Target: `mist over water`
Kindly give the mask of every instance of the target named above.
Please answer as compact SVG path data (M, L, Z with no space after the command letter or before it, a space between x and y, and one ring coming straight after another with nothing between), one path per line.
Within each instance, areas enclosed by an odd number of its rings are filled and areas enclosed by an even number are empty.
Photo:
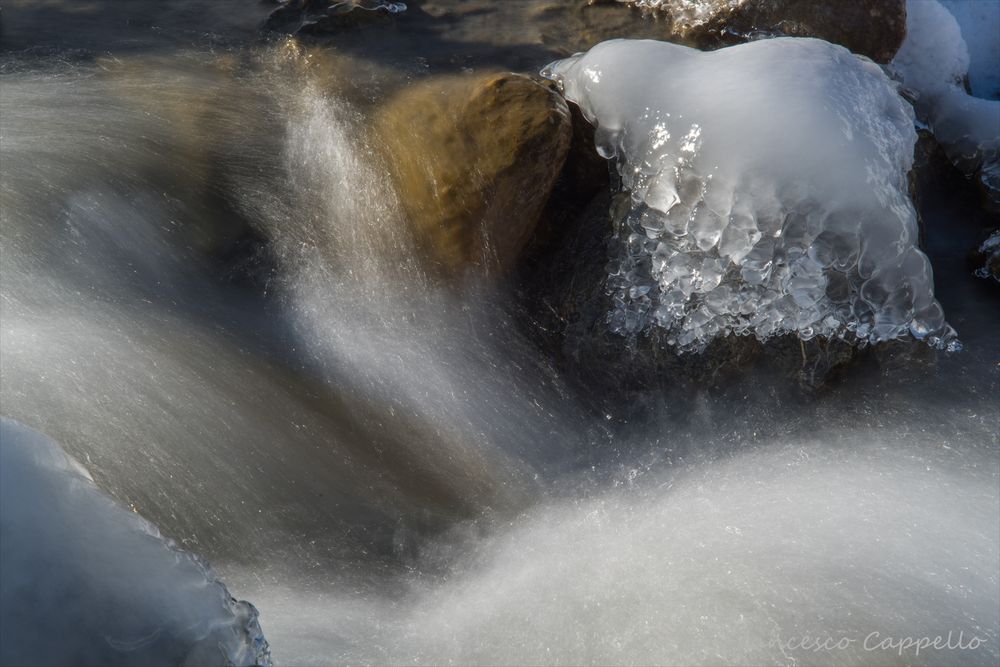
M241 20L211 44L152 42L110 55L40 57L7 40L0 65L0 133L3 153L0 219L0 400L3 415L48 435L84 466L100 488L212 565L234 596L254 603L276 664L778 664L991 665L1000 659L1000 327L996 287L973 277L963 262L972 239L965 202L944 184L921 201L937 297L965 345L964 352L857 369L819 396L799 396L761 369L732 379L724 389L649 395L634 405L621 393L585 386L552 361L527 334L513 285L469 276L458 286L441 284L421 266L369 115L373 104L406 81L405 63L368 70L347 53L308 58L283 42L216 48L241 36ZM964 633L964 648L919 651L878 642L943 635ZM850 640L844 649L811 650L808 638ZM193 30L192 16L171 16L160 23ZM359 70L375 79L370 92L351 75Z

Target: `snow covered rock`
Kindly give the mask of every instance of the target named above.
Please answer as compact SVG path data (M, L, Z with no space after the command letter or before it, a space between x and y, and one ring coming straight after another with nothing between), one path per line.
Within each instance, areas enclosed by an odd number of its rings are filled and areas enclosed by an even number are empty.
M975 175L995 206L1000 206L1000 101L971 95L965 89L963 84L970 72L970 54L959 23L948 9L936 0L909 0L907 8L907 38L891 65L913 99L919 117L927 124L954 164L966 174ZM1000 9L991 20L987 15L986 23L970 33L977 39L977 55L982 49L982 41L1000 41ZM988 90L991 75L982 75L983 84ZM996 71L997 62L988 64L990 74ZM994 4L987 2L963 4Z
M0 663L7 665L270 665L269 648L260 631L256 611L250 603L236 601L198 558L181 550L160 535L154 526L117 504L98 490L84 468L44 435L10 420L1 420L0 425L0 583Z
M614 40L547 67L542 73L555 81L596 127L596 144L603 156L616 159L623 188L631 194L627 204L614 214L618 248L613 252L607 286L614 302L609 321L613 331L634 336L659 326L667 332L666 342L679 351L699 351L717 337L734 333L764 340L779 334L843 339L863 344L914 337L940 348L957 349L958 343L934 297L930 264L917 245L916 213L907 191L916 137L912 111L879 67L834 45L814 39L775 38L706 53L663 42Z
M1000 0L941 0L941 4L945 6L954 17L958 24L969 55L968 79L971 92L975 96L988 99L1000 99Z

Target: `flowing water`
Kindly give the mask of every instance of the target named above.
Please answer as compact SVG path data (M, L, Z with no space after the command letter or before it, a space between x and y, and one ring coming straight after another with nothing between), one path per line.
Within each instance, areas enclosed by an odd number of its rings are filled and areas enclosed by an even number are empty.
M982 212L954 182L931 183L921 203L937 296L966 349L932 359L858 368L827 392L802 398L765 374L734 379L725 390L643 397L580 385L535 344L518 313L523 290L496 280L443 287L422 270L367 114L388 94L423 74L510 67L534 71L572 49L541 38L574 28L549 25L543 2L472 2L453 10L449 29L394 29L310 50L255 34L271 6L255 2L24 2L4 6L1 98L2 415L43 432L84 465L100 487L211 565L235 596L255 603L276 664L995 664L1000 656L1000 297L996 285L974 278L964 262ZM897 642L951 633L963 646L921 651ZM815 648L808 637L842 644Z

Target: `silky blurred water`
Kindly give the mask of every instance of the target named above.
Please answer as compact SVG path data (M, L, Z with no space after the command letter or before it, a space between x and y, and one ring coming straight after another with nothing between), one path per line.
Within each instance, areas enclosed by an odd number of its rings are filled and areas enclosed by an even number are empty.
M0 208L0 402L3 414L52 437L87 468L99 486L211 563L234 595L254 602L277 664L995 664L1000 654L1000 344L996 286L971 276L963 255L975 243L975 204L945 183L921 200L937 295L966 348L928 364L864 365L825 393L802 397L765 373L734 379L728 390L650 396L640 407L575 383L538 348L517 317L517 292L504 282L443 287L422 272L367 114L380 100L414 76L462 67L536 67L562 54L527 37L543 3L476 3L450 39L416 39L388 32L378 54L366 54L351 37L341 46L306 51L285 41L259 42L254 31L269 7L255 3L101 3L12 3L4 7L0 97L2 204ZM965 648L920 651L865 647L866 637L933 637L963 631ZM843 650L805 650L804 636L851 640ZM491 10L507 21L491 32Z

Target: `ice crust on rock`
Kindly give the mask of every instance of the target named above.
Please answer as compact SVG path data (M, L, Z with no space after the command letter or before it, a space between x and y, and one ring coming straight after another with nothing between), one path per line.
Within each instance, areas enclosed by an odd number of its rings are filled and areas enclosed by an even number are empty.
M939 348L957 349L958 342L934 296L930 263L917 246L917 217L907 189L916 136L912 110L877 64L816 39L777 38L706 52L652 40L614 40L598 44L588 52L555 62L543 70L595 126L595 141L602 156L615 158L628 203L614 213L617 240L609 267L608 289L614 301L609 320L613 331L633 335L662 326L666 343L681 351L699 351L717 336L733 333L764 339L789 332L804 338L838 336L862 344L913 336Z
M958 21L946 7L936 0L910 0L907 4L907 36L891 66L913 99L916 110L955 165L968 174L976 173L992 199L1000 204L1000 101L973 96L966 92L963 82L970 69L969 49ZM999 40L1000 23L989 24L989 16L1000 22L1000 10L987 14L986 24L971 32L972 38ZM1000 74L982 78L987 84ZM997 72L995 61L990 64L990 72ZM980 53L984 47L977 41L976 52Z

